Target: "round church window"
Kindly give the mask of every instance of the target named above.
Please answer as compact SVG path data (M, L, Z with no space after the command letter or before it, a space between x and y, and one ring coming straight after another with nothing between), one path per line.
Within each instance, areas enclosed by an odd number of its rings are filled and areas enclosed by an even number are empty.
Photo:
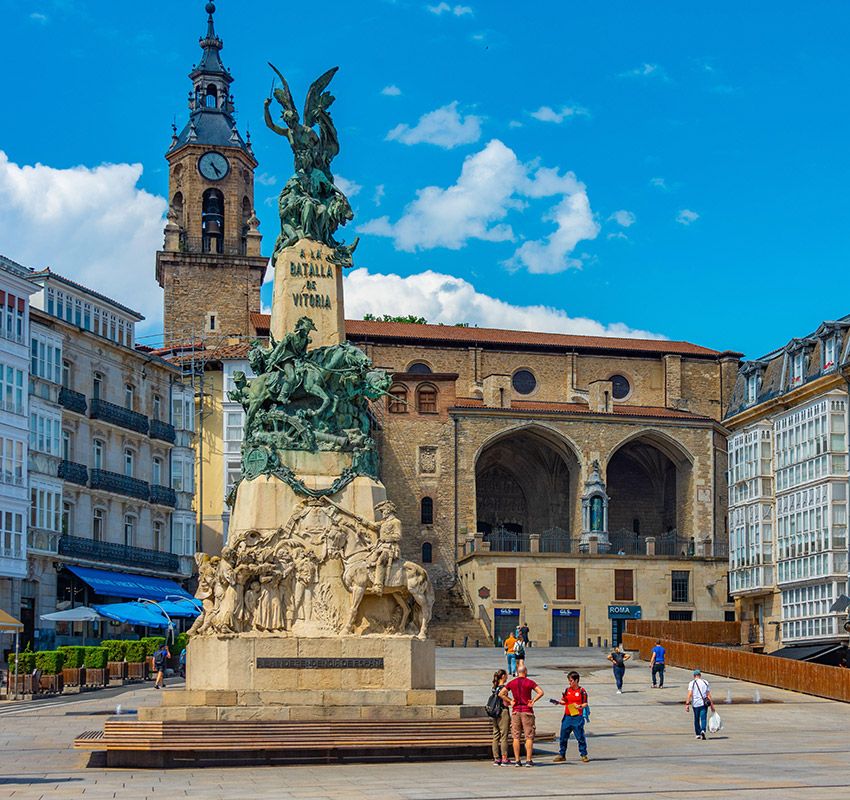
M517 393L525 395L530 394L536 387L536 380L533 374L528 370L519 370L513 375L512 384L514 389Z
M625 398L630 394L631 388L630 384L627 378L621 375L615 375L610 378L612 385L612 392L614 400L621 400Z

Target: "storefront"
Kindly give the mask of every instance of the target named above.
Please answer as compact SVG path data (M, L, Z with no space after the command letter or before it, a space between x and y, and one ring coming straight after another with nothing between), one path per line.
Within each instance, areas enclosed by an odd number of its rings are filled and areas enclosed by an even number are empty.
M580 647L580 609L557 608L552 610L552 634L550 646L557 647Z
M637 605L608 605L608 617L611 622L611 635L612 647L618 646L622 641L626 620L633 619L641 619L642 615L641 606Z

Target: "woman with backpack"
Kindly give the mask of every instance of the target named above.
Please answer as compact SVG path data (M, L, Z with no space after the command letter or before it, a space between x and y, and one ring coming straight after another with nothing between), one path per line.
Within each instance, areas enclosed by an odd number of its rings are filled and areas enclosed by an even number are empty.
M487 702L485 709L492 722L493 728L492 749L494 766L506 766L510 763L508 755L510 723L510 713L499 694L507 680L507 672L501 669L494 672L491 695Z
M516 668L518 669L520 666L525 664L526 651L525 644L521 636L517 635L514 645L513 653L514 652Z

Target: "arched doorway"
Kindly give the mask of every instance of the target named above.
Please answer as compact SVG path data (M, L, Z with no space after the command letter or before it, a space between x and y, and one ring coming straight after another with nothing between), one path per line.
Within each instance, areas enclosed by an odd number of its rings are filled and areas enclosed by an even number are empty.
M486 445L479 454L476 464L476 508L477 530L484 533L493 550L529 550L529 534L540 534L542 550L546 550L549 539L565 540L557 549L566 549L572 526L571 520L574 510L574 495L579 471L577 458L566 441L553 432L539 428L527 428L503 436Z
M633 438L618 447L609 459L606 471L607 492L610 498L608 512L611 552L646 553L645 538L649 536L655 537L657 554L676 547L675 541L686 536L684 513L690 485L690 460L685 452L664 438L648 434Z

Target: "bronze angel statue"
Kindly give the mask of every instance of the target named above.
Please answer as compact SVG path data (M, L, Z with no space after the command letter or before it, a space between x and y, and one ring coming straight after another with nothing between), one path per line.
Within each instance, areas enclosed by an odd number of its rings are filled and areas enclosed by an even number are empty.
M358 238L349 247L336 241L333 235L340 225L344 225L354 217L351 207L343 192L335 185L330 166L339 149L338 135L328 110L336 98L326 89L339 67L330 69L314 82L307 93L302 121L296 108L287 82L282 74L274 65L270 65L282 84L272 92L281 109L280 118L284 126L276 124L270 112L271 97L267 98L264 105L265 122L270 129L288 140L294 156L295 174L284 186L279 197L281 232L276 242L273 263L280 251L305 238L323 243L335 249L335 259L343 266L352 266L352 254L358 243Z

